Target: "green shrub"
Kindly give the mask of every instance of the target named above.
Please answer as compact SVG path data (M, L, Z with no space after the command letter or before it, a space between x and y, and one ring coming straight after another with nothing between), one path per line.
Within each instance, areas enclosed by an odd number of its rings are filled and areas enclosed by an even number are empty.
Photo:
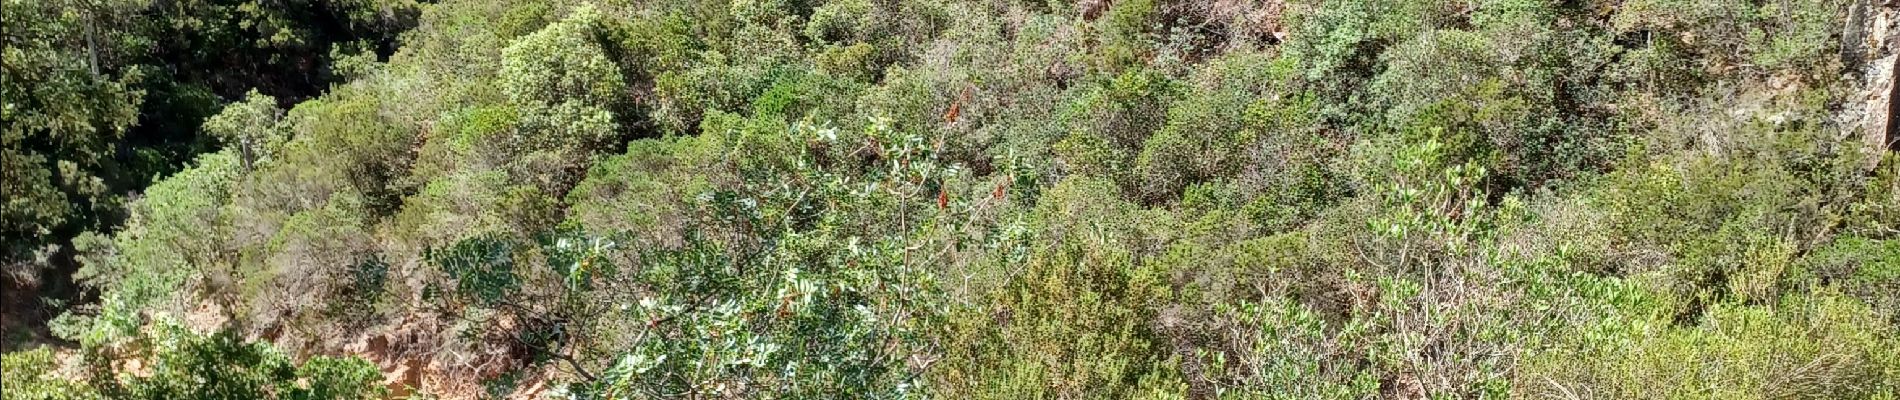
M1134 206L1118 199L1114 185L1099 178L1073 177L1044 194L1036 213L1039 227L1030 244L1032 248L1018 272L1003 277L974 308L957 310L948 334L957 350L942 362L950 364L933 378L942 395L973 398L1071 397L1143 397L1178 389L1179 372L1172 368L1171 354L1149 326L1157 308L1172 296L1160 272L1138 263L1132 253L1140 239L1131 225L1111 221L1132 214Z
M1812 296L1788 298L1778 307L1725 304L1711 307L1699 322L1686 326L1669 326L1666 321L1641 320L1605 321L1602 333L1577 337L1569 345L1527 358L1519 389L1527 396L1583 396L1609 398L1886 398L1894 395L1893 376L1900 355L1894 352L1892 325L1885 323L1865 305L1844 297L1818 293Z
M159 322L131 339L127 347L97 347L88 343L83 349L84 369L60 370L52 351L45 348L5 354L6 379L0 390L8 398L41 399L276 399L284 400L353 399L365 400L382 398L386 390L381 386L382 376L376 366L360 358L313 357L298 363L268 344L245 342L229 330L203 336L171 322ZM138 359L145 368L137 371L123 370L127 358Z
M1069 173L1105 177L1118 184L1129 194L1139 193L1134 177L1129 174L1143 144L1166 120L1166 107L1176 96L1178 90L1174 81L1155 72L1132 70L1098 83L1066 108L1059 119L1069 130L1068 136L1057 143L1055 150Z
M603 47L603 18L595 8L585 5L577 8L564 19L514 41L503 50L499 82L519 112L519 130L500 143L512 156L510 168L520 180L536 183L546 193L563 193L578 181L586 168L584 164L594 151L618 144L628 134L623 130L633 125L634 110L629 98L624 73Z
M1321 113L1329 119L1344 119L1350 114L1372 113L1354 99L1352 91L1364 84L1376 73L1378 58L1387 46L1404 41L1422 31L1442 27L1454 17L1454 10L1447 2L1431 1L1383 1L1326 2L1306 7L1296 7L1286 18L1288 40L1283 46L1285 55L1299 64L1305 78L1326 107Z
M405 331L419 334L383 355L431 358L432 380L501 397L534 391L576 398L1894 398L1898 187L1895 159L1854 140L1865 101L1849 38L1868 21L1839 21L1843 3L1821 0L1444 1L744 0L501 2L447 0L420 8L418 28L396 41L337 45L318 77L281 85L331 85L320 95L265 85L201 126L227 147L132 197L129 224L72 239L82 280L100 292L53 325L94 363L68 376L47 352L7 355L7 397L322 398L374 395L374 368L358 360L289 358ZM112 218L121 161L146 172L173 155L131 134L120 152L93 139L118 136L141 80L117 65L124 46L78 39L119 40L118 8L68 12L6 6L8 58L7 115L8 216L42 220L8 225L9 266L26 253L58 262L67 231ZM349 30L404 23L408 2L276 6L215 0L173 29L276 29L252 47L291 48L330 41L290 20L327 6ZM148 90L185 114L243 89L190 84ZM223 333L203 337L153 320L225 316ZM132 358L161 361L135 374L116 368ZM106 66L96 77L87 67L96 47Z
M1611 156L1621 149L1607 125L1582 109L1595 106L1600 78L1595 71L1574 71L1570 65L1602 62L1595 59L1606 45L1602 38L1585 33L1558 32L1545 25L1565 16L1555 7L1524 6L1516 8L1500 7L1472 17L1480 29L1441 29L1422 32L1381 52L1384 68L1367 86L1367 93L1381 111L1384 125L1416 140L1437 134L1456 158L1479 161L1507 186L1535 186L1553 180L1573 178L1605 169Z
M937 2L844 0L827 2L812 9L802 34L811 44L827 49L848 50L856 61L849 70L866 79L881 76L884 68L911 61L924 52L923 46L948 24L946 6Z
M1097 68L1106 71L1122 71L1128 68L1147 65L1155 54L1156 38L1155 31L1162 17L1157 2L1152 0L1130 0L1109 3L1107 12L1097 23L1102 44L1097 50L1100 54Z
M533 185L512 183L508 175L501 171L461 172L432 181L404 202L404 208L392 217L388 227L398 233L391 254L404 257L419 255L424 247L446 245L462 238L486 232L511 232L524 237L534 233L551 229L560 221L556 206L558 199Z
M1249 150L1257 147L1260 135L1270 135L1276 121L1262 121L1233 111L1246 109L1260 98L1272 99L1286 96L1283 84L1290 73L1289 66L1260 54L1234 54L1212 62L1193 81L1193 86L1181 94L1181 99L1170 104L1166 122L1159 131L1145 140L1134 163L1135 173L1141 177L1142 196L1150 201L1177 196L1181 189L1195 182L1233 177L1246 166Z
M849 113L851 104L838 102L833 99L855 98L856 85L824 75L787 71L778 75L769 87L752 100L750 115L761 117L773 117L790 120L809 118L816 120L840 120Z
M0 394L10 399L43 400L86 400L106 398L95 389L83 381L60 376L60 362L51 348L41 348L7 353L0 357L0 369L7 371L0 379Z
M731 55L716 51L701 53L701 61L691 68L679 71L664 71L655 77L654 94L657 98L652 117L669 133L692 133L707 116L719 112L737 112L771 84L771 73L776 64L736 63Z
M1259 303L1249 302L1221 306L1220 315L1243 329L1233 339L1233 353L1215 352L1206 353L1218 369L1225 371L1238 381L1222 398L1256 398L1279 399L1314 398L1374 398L1379 390L1378 376L1371 371L1354 368L1353 363L1337 362L1341 352L1351 351L1355 342L1366 339L1357 336L1358 326L1334 327L1312 310L1281 298L1271 298Z
M508 142L519 126L520 113L512 106L484 106L470 108L443 115L436 119L434 131L440 133L429 135L418 149L411 173L400 180L399 184L408 187L424 187L431 181L471 169L478 170L489 170L507 166L516 158L515 149L500 144Z
M1858 196L1860 200L1848 206L1844 229L1845 233L1858 233L1868 235L1882 235L1883 233L1900 232L1900 157L1890 153L1883 157L1876 166L1870 179L1865 182Z
M244 167L247 172L260 160L267 159L280 152L280 148L288 138L279 124L284 112L276 106L276 100L252 90L243 102L230 105L218 114L206 120L203 128L206 133L216 137L228 147L237 149Z
M80 258L85 264L73 275L76 281L102 291L96 322L63 335L83 343L102 343L137 330L144 312L181 309L183 301L231 290L238 260L233 251L234 244L225 241L234 229L232 210L228 204L241 171L237 156L228 151L201 156L195 165L148 188L143 199L133 204L128 226L112 234L110 244L98 243L89 245L91 251Z
M1839 34L1840 22L1847 13L1846 3L1809 0L1797 0L1754 3L1739 3L1685 0L1647 0L1620 5L1610 19L1610 29L1621 35L1641 35L1642 43L1637 47L1651 57L1649 63L1665 63L1664 68L1644 67L1653 74L1638 79L1660 83L1681 80L1686 77L1666 75L1673 71L1688 73L1690 78L1723 74L1733 68L1798 71L1827 66L1840 41L1831 39Z
M327 207L300 212L288 217L266 243L248 253L233 278L235 287L217 289L221 291L236 291L217 294L242 299L240 304L225 304L239 315L241 326L260 331L302 332L307 334L280 336L278 345L290 346L303 340L323 340L333 334L347 332L349 327L332 312L333 307L308 307L313 304L371 306L352 302L347 290L353 279L349 266L379 254L372 232L353 216L363 214L362 210L353 210L343 202L332 202Z
M146 340L151 345L152 369L149 376L130 375L119 384L106 383L101 390L114 398L147 399L372 399L382 396L381 374L373 364L359 358L313 357L299 364L267 344L245 342L229 331L205 336L194 334L182 327L160 325Z
M1817 281L1806 284L1817 286L1837 288L1843 294L1859 300L1870 306L1872 312L1884 314L1891 320L1900 321L1900 241L1890 240L1871 240L1866 238L1849 236L1838 238L1826 246L1817 249L1798 260L1802 269Z
M244 185L244 196L237 202L261 211L291 213L320 206L332 195L359 196L369 214L361 217L388 215L400 205L402 196L411 189L399 186L414 160L411 150L417 142L417 132L381 113L384 102L368 91L340 90L326 98L302 103L291 110L284 119L291 132L291 138L271 165L260 167Z
M628 232L640 246L679 246L683 243L693 195L711 190L710 183L719 179L695 152L700 141L685 137L646 139L629 143L626 153L605 159L595 164L588 177L569 193L568 221L601 232Z
M1769 149L1776 145L1744 135L1729 153L1716 155L1682 154L1628 166L1614 174L1599 197L1608 208L1613 230L1629 248L1661 252L1663 259L1634 258L1621 268L1632 273L1657 272L1672 276L1685 298L1731 297L1764 301L1780 297L1782 277L1792 271L1795 254L1802 253L1820 225L1842 213L1841 205L1831 204L1826 182L1844 174L1825 154L1783 153ZM1781 144L1812 133L1787 132L1774 135Z

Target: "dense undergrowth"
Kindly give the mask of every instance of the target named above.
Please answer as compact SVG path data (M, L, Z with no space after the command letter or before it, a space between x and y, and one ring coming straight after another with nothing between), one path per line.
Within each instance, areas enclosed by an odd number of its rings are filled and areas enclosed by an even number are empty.
M125 222L71 238L77 280L97 294L51 324L73 347L6 354L6 398L360 398L387 394L375 364L344 355L351 340L401 329L432 332L406 356L465 367L441 371L505 396L531 375L552 381L540 395L568 398L1273 398L1896 398L1900 388L1900 160L1837 117L1844 104L1865 101L1847 21L1857 5L1828 0L1412 1L953 0L451 1L369 7L415 18L387 55L334 53L335 84L294 105L262 88L227 104L195 132L218 144L124 203ZM70 129L128 130L125 114L91 115L118 123L32 127L9 82L7 146ZM8 81L16 81L15 6L8 0Z

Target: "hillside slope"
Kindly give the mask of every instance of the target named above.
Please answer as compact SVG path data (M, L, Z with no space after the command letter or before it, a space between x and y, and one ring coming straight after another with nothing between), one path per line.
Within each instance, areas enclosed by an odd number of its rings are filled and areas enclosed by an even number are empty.
M339 57L346 78L294 106L256 91L205 120L200 130L220 144L128 202L124 226L74 238L76 279L98 294L51 324L74 344L67 362L45 349L8 354L7 397L214 398L340 398L423 395L451 398L1740 398L1890 398L1900 395L1900 177L1894 118L1899 9L1867 0L1457 0L1429 1L965 0L445 1L424 5L388 56Z

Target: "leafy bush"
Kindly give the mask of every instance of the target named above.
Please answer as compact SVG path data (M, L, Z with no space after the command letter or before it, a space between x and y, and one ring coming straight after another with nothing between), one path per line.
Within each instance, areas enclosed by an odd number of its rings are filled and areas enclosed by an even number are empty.
M1887 315L1890 320L1900 321L1900 314L1896 314L1896 310L1900 310L1900 290L1895 290L1900 284L1900 243L1893 240L1870 240L1865 237L1838 237L1834 242L1817 249L1801 258L1799 267L1818 281L1806 284L1836 287L1844 295L1857 299L1871 307L1870 311Z
M268 159L277 154L287 137L279 123L283 116L283 111L277 107L275 100L252 90L243 102L228 106L218 114L205 121L204 130L224 143L227 147L236 148L243 166L247 172L254 168L258 161Z
M244 342L229 332L199 337L174 326L161 328L150 339L154 347L153 369L149 377L133 377L125 384L104 390L115 397L139 399L210 399L233 398L275 399L371 399L381 396L380 374L373 365L361 359L347 358L314 357L298 365L267 345Z
M601 17L592 7L581 7L566 18L516 40L503 50L500 81L504 90L521 110L525 138L516 139L521 152L585 149L614 138L621 126L616 114L626 112L622 94L627 89L618 66L607 55L599 42Z
M1791 298L1778 307L1725 304L1712 307L1699 323L1686 327L1657 326L1658 321L1638 320L1609 324L1575 340L1576 344L1531 357L1525 370L1524 395L1668 398L1697 398L1711 396L1737 398L1880 398L1893 395L1892 376L1896 359L1890 325L1882 323L1865 305L1850 299L1822 294L1806 298ZM1595 360L1587 364L1576 364L1579 359Z
M72 400L101 399L105 398L96 390L81 380L63 379L59 376L60 362L53 350L46 348L35 349L7 353L0 357L0 368L8 372L0 383L0 392L9 398L36 400Z
M1181 99L1169 105L1167 121L1158 132L1144 140L1134 164L1135 171L1142 179L1141 193L1145 199L1160 199L1174 196L1189 184L1207 180L1230 178L1246 166L1247 150L1256 146L1260 135L1270 127L1249 124L1272 122L1249 119L1246 115L1231 112L1248 108L1256 99L1281 97L1288 72L1285 65L1273 65L1274 60L1263 55L1232 55L1212 62L1195 81L1195 85L1181 95Z
M1155 72L1131 70L1112 79L1100 82L1068 107L1060 117L1071 133L1056 145L1055 152L1064 162L1067 171L1072 174L1106 177L1120 185L1129 193L1138 193L1132 176L1128 175L1142 145L1166 120L1163 110L1176 93L1175 82Z
M120 347L95 347L89 344L84 350L84 371L61 369L51 351L42 349L5 354L7 378L3 391L8 398L47 399L343 399L375 399L383 397L382 376L374 365L359 358L312 357L298 364L268 344L244 342L229 330L203 336L173 323L161 322Z
M250 3L220 0L149 6L104 4L71 13L8 4L7 163L9 263L73 258L98 301L77 303L53 327L89 356L82 372L43 352L8 356L8 396L146 397L357 397L375 394L373 368L357 360L286 357L360 350L406 367L428 396L615 398L1894 398L1900 170L1888 150L1863 140L1872 80L1861 74L1868 6L1825 1L1075 1L749 0ZM324 70L280 83L281 70L131 69L121 20L137 10L198 17L166 30L240 40L232 65L259 65L251 49L291 49L280 61ZM152 138L124 125L175 108L189 138ZM208 145L225 146L135 194L138 175ZM404 37L330 46L337 38L401 26L420 16ZM223 332L207 338L170 326L177 316ZM108 229L120 195L131 200L123 229ZM249 91L257 89L213 117L218 96ZM148 107L124 103L149 83ZM132 372L127 359L163 361Z
M986 398L1049 397L1114 397L1153 398L1179 392L1180 373L1170 366L1171 353L1148 325L1159 306L1172 296L1161 272L1137 262L1133 253L1142 239L1132 226L1112 223L1110 219L1134 213L1133 205L1118 199L1114 185L1100 178L1072 178L1045 193L1035 214L1038 221L1035 233L1017 245L1030 247L1021 258L1002 258L993 261L1022 267L1003 278L975 307L954 313L949 335L956 350L943 362L952 364L934 378L942 394L957 397Z
M1646 162L1619 170L1603 195L1614 229L1631 249L1658 251L1667 258L1621 266L1632 273L1659 272L1673 277L1684 298L1729 297L1764 301L1779 298L1782 277L1792 269L1795 256L1814 244L1808 241L1822 223L1843 211L1824 182L1843 172L1826 154L1786 155L1764 148L1775 145L1758 141L1739 142L1732 154L1720 156L1686 155ZM1808 133L1790 132L1776 135L1776 140L1794 140ZM1814 165L1800 165L1805 157L1814 160Z
M1662 68L1649 67L1655 74L1641 78L1646 81L1664 83L1685 77L1664 75L1673 71L1689 73L1689 77L1710 76L1749 63L1754 68L1773 70L1787 68L1822 67L1823 60L1840 41L1827 39L1838 34L1839 24L1824 23L1841 19L1848 11L1843 3L1803 0L1754 3L1737 3L1671 0L1648 0L1620 6L1611 18L1610 28L1619 35L1641 36L1640 50L1657 62L1666 63Z
M179 309L183 301L233 290L237 261L231 251L232 244L223 240L234 229L227 203L233 191L233 181L241 172L238 158L229 151L201 156L196 165L148 188L145 197L132 205L132 215L127 227L111 236L110 243L90 244L84 267L74 275L76 281L103 289L98 316L91 328L70 334L83 343L103 342L115 337L127 335L139 328L142 312Z
M115 153L129 128L136 123L143 93L136 87L142 73L117 55L136 51L137 37L116 24L130 18L137 5L130 2L97 3L88 13L71 12L65 4L16 2L0 13L9 31L5 40L4 69L7 79L0 87L0 95L5 97L0 153L0 187L9 197L0 208L0 235L5 241L0 257L11 279L37 284L41 270L51 268L71 237L86 231L113 226L127 181L144 182L138 171L122 171ZM87 46L76 45L82 37L92 39Z

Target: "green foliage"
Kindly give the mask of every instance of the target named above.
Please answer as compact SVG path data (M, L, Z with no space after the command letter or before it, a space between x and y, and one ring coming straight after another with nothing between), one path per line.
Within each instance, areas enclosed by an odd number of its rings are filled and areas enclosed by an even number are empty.
M1100 68L1107 71L1117 71L1129 67L1143 64L1154 55L1154 30L1160 17L1157 2L1152 0L1133 0L1109 3L1107 12L1098 23L1104 43L1100 50Z
M1858 193L1860 200L1848 206L1847 215L1844 219L1844 231L1872 236L1892 238L1895 232L1900 232L1900 158L1888 153L1876 166L1872 174Z
M1107 177L1131 193L1137 193L1134 178L1127 173L1134 164L1142 146L1166 119L1165 108L1177 91L1174 81L1158 73L1146 71L1132 70L1097 83L1065 109L1060 118L1071 133L1055 145L1055 153L1064 163L1065 169L1071 174Z
M34 283L41 271L63 263L58 259L69 252L67 240L81 232L107 228L116 222L123 191L143 177L125 169L116 154L128 129L138 120L138 109L143 93L136 87L142 73L125 62L125 53L135 50L138 38L118 27L138 5L127 2L88 3L82 11L74 2L9 1L0 16L8 27L4 42L4 84L0 84L1 107L0 188L8 198L0 208L0 236L6 241L0 257L9 275Z
M1900 286L1900 243L1893 240L1872 240L1867 238L1850 236L1838 238L1826 246L1814 250L1799 261L1801 268L1821 282L1838 288L1844 294L1872 306L1870 312L1885 314L1891 320L1900 321L1900 290L1895 289Z
M455 282L454 292L472 299L479 305L492 306L518 291L521 283L515 271L514 258L515 245L504 239L492 236L479 236L460 241L446 249L425 253L425 258L437 265Z
M266 160L279 153L287 135L281 129L279 123L283 117L283 111L277 107L275 100L252 90L243 102L231 104L218 114L206 120L203 128L206 133L216 138L230 148L236 148L244 167L248 172L260 160Z
M763 117L772 116L793 120L811 116L828 116L843 115L848 112L847 105L835 103L827 100L848 96L852 91L854 85L821 75L803 73L787 72L779 74L768 88L752 101L750 115Z
M332 48L362 41L374 46L393 46L396 35L414 24L419 5L410 0L357 0L330 2L307 1L263 2L236 0L195 0L151 3L144 12L153 19L138 26L143 37L153 42L164 64L177 67L174 80L187 86L204 87L228 99L256 89L270 96L301 98L317 95L331 80Z
M1649 74L1638 79L1665 85L1685 77L1665 75L1674 72L1688 73L1690 78L1718 74L1745 63L1763 70L1822 68L1828 65L1825 57L1835 55L1839 41L1830 39L1838 34L1848 9L1840 2L1797 0L1750 3L1668 0L1647 0L1620 6L1613 15L1609 28L1621 35L1641 35L1642 44L1636 49L1644 56L1636 70Z
M348 292L354 279L348 267L374 256L373 238L354 217L365 213L359 209L352 209L348 202L334 201L322 208L302 211L287 217L273 236L259 247L252 247L232 278L239 289L241 303L223 305L245 313L244 323L260 327L308 330L321 325L322 319L331 317L325 307L306 307L301 305L349 303L353 294Z
M84 350L85 372L44 352L8 355L8 396L326 398L374 395L375 368L357 360L285 356L365 352L421 375L429 396L616 398L1892 398L1895 394L1900 172L1891 153L1864 140L1871 86L1854 44L1872 23L1833 1L976 1L846 0L446 1L417 5L404 1L278 2L193 1L81 9L7 3L7 260L74 258L98 301L78 304L53 327ZM180 317L221 333L200 337L166 322ZM172 174L177 159L222 145ZM136 372L121 369L131 359L162 361ZM127 224L109 230L122 201Z
M1421 30L1440 26L1448 20L1452 10L1444 2L1381 1L1325 2L1312 7L1310 11L1289 15L1289 39L1284 48L1288 58L1299 63L1306 77L1326 94L1328 101L1343 101L1351 99L1345 91L1362 84L1376 72L1377 58L1385 47L1412 37ZM1344 102L1329 105L1328 117L1342 117L1349 107L1360 107L1356 104Z
M1741 136L1728 154L1710 155L1693 154L1644 162L1621 170L1606 187L1605 199L1614 229L1634 248L1661 251L1668 259L1622 266L1632 272L1658 272L1671 275L1686 298L1729 297L1760 301L1778 298L1784 276L1794 268L1794 257L1818 243L1811 242L1820 226L1839 217L1844 205L1830 188L1834 180L1852 173L1836 156L1802 150L1786 153L1771 149L1800 142L1808 133L1803 131L1768 133L1756 131L1754 136Z
M82 381L63 379L57 375L60 366L55 354L50 348L37 349L6 353L0 357L0 369L7 371L0 383L0 392L8 398L38 400L80 400L105 398L96 390Z
M672 160L673 168L709 168L712 187L691 197L679 196L688 215L683 236L634 252L632 273L611 277L585 298L619 298L626 305L589 318L615 322L629 339L604 348L614 352L594 381L581 386L583 396L657 397L774 394L795 397L902 397L914 395L919 382L909 361L923 356L919 323L935 316L929 276L905 261L924 254L900 246L911 232L878 222L897 217L919 228L930 219L893 213L898 208L927 209L929 189L957 176L958 168L939 164L921 138L900 134L877 122L852 130L778 122L777 117L742 119L726 114L707 119L704 137L631 152L626 160ZM645 184L621 188L629 200L652 199L675 188ZM793 185L769 184L770 176L796 176ZM663 181L688 177L668 174L649 178ZM883 155L865 164L870 148Z
M1425 31L1392 45L1380 55L1386 68L1368 83L1368 94L1383 111L1385 125L1415 139L1438 134L1457 157L1480 161L1508 186L1541 184L1551 179L1566 179L1605 169L1610 157L1620 151L1616 137L1598 117L1587 111L1600 97L1602 76L1599 70L1574 71L1558 65L1597 65L1611 53L1609 40L1592 30L1559 31L1548 24L1578 14L1561 6L1531 2L1488 3L1470 18L1475 26L1469 29L1440 29Z
M1338 137L1316 129L1317 108L1310 96L1302 94L1259 100L1247 105L1244 115L1258 145L1248 157L1247 164L1238 177L1247 209L1262 223L1270 225L1286 225L1311 217L1350 194L1345 164L1336 162L1346 151Z
M373 364L359 358L312 357L299 363L265 343L248 343L227 331L205 336L174 324L162 323L135 337L128 347L84 347L83 366L61 367L53 352L45 348L5 354L4 361L8 372L3 391L8 398L43 399L276 399L287 400L348 399L375 399L383 397L382 376ZM142 363L126 363L129 358Z
M142 399L367 399L380 397L382 388L376 385L381 378L374 366L360 359L340 359L318 356L297 365L272 348L261 344L245 343L230 333L197 336L177 327L162 327L150 339L154 349L153 369L149 377L133 377L124 385L105 390L123 398Z
M618 67L610 60L598 41L600 16L593 8L581 7L566 18L516 40L503 50L500 77L502 89L522 112L523 138L518 140L516 152L529 153L540 151L572 151L589 148L615 138L621 125L615 111L625 112L622 102L626 84Z
M1356 370L1347 363L1330 362L1337 352L1347 349L1340 343L1351 343L1358 339L1353 326L1346 327L1349 331L1334 334L1339 328L1330 326L1320 315L1309 308L1281 299L1270 299L1263 303L1243 303L1228 310L1220 310L1238 326L1259 328L1238 333L1234 359L1227 359L1229 353L1206 353L1205 357L1213 357L1215 368L1227 370L1242 381L1232 392L1222 394L1228 398L1258 398L1281 399L1306 398L1375 398L1378 388L1377 375L1365 370Z
M1179 392L1180 373L1169 364L1170 353L1150 327L1157 308L1172 296L1159 270L1139 264L1130 251L1141 240L1140 231L1111 219L1128 217L1135 207L1112 196L1118 190L1100 178L1071 178L1044 194L1035 213L1037 230L1014 245L1025 246L1028 254L992 260L1002 265L1022 265L1020 269L1002 277L998 287L990 288L976 306L953 315L950 338L956 341L947 363L952 365L937 376L942 395L971 398L1070 397L1147 398L1159 393Z
M813 8L803 28L803 34L811 44L822 48L822 54L814 56L822 65L829 62L832 66L826 70L840 72L844 75L869 80L882 76L885 68L911 61L921 53L926 42L933 37L948 24L947 7L937 2L844 0L826 2Z
M109 244L102 243L90 246L84 258L85 266L73 276L75 280L93 286L113 289L102 296L98 317L91 330L77 333L82 343L101 343L137 330L141 311L153 309L169 309L176 306L174 302L195 291L215 293L235 288L228 286L236 263L224 239L232 229L225 205L231 195L232 181L241 171L238 159L230 151L203 155L196 165L148 188L143 199L133 204L128 225L112 236Z
M368 94L340 91L341 93L317 100L302 103L290 110L286 117L292 134L278 162L253 174L259 177L246 186L247 195L256 200L290 212L319 207L322 202L311 202L312 196L321 199L332 196L346 198L357 197L368 210L382 215L393 211L408 188L397 186L397 178L407 173L412 164L410 153L416 139L416 132L380 113L381 101Z
M1533 358L1526 367L1526 394L1573 395L1584 393L1600 397L1687 398L1881 398L1894 395L1893 377L1896 360L1890 324L1884 324L1864 305L1852 300L1823 294L1810 298L1795 298L1778 307L1727 305L1713 307L1698 324L1686 327L1656 327L1653 321L1635 320L1599 328L1604 332L1574 340L1579 344ZM1579 359L1594 360L1588 364L1575 363Z
M641 247L660 246L675 246L683 244L686 219L690 218L691 205L679 200L709 191L711 181L719 177L713 174L700 174L706 169L704 163L714 162L700 151L699 141L689 138L641 139L628 144L627 152L597 162L588 177L569 193L568 221L603 232L628 232Z
M1165 125L1142 144L1133 169L1141 176L1143 197L1151 199L1172 197L1189 184L1208 180L1231 179L1250 164L1249 160L1262 135L1277 135L1293 124L1280 125L1279 117L1257 118L1232 112L1247 109L1257 102L1268 103L1293 94L1283 92L1289 66L1261 54L1234 54L1210 63L1195 80L1197 84L1169 107ZM1232 144L1227 146L1207 147L1209 143Z
M392 45L395 35L412 23L416 4L408 1L268 2L210 0L175 2L109 1L13 1L6 6L4 111L4 188L10 197L3 210L6 247L2 256L9 270L33 287L40 269L58 267L62 273L73 269L71 239L86 231L111 232L121 221L124 196L182 168L198 154L213 149L211 137L229 135L199 131L200 123L215 113L224 100L260 90L276 98L299 99L314 95L335 79L329 76L331 45L361 41ZM253 99L243 107L257 112L265 100ZM50 280L56 290L63 278ZM229 134L241 127L223 126Z

